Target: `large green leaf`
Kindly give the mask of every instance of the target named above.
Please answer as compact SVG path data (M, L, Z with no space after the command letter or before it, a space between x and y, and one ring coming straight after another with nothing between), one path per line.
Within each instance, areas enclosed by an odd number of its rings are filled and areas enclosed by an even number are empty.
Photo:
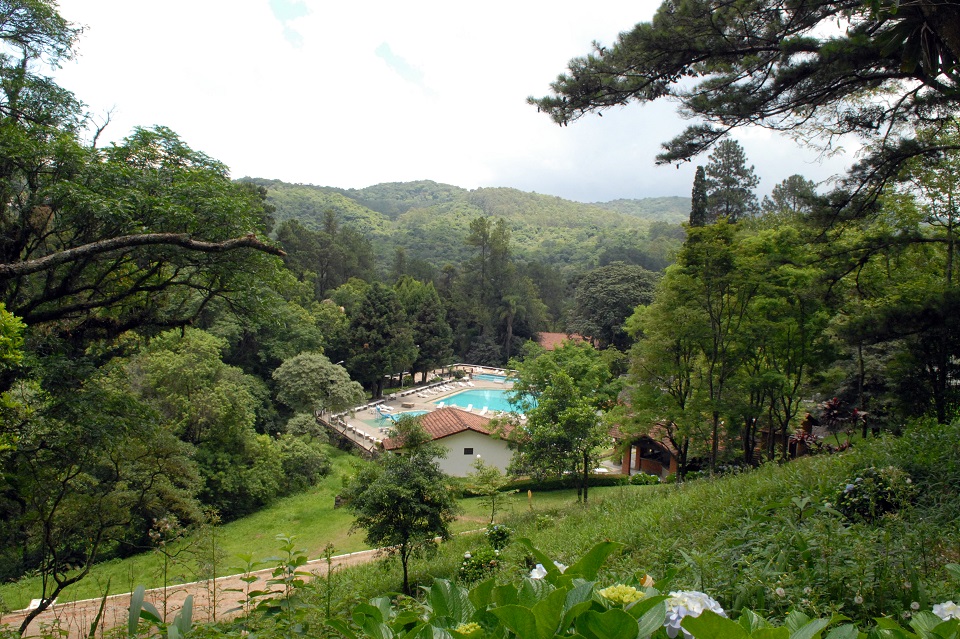
M642 613L638 619L638 637L647 637L651 635L665 623L666 611L665 596L658 601L654 601L652 605ZM635 605L628 611L632 617L634 608L638 608L638 612L643 609ZM648 603L644 601L639 603Z
M688 616L681 621L681 627L699 639L749 639L747 632L737 623L709 610L705 610L698 617Z
M131 595L131 599L129 608L128 623L128 636L132 638L136 636L140 618L140 614L144 600L145 592L145 587L141 585L137 587Z
M834 628L826 635L826 639L857 639L860 635L858 628L853 624L847 624Z
M831 621L830 619L816 619L805 624L799 629L790 635L790 639L810 639L819 638L823 630L830 625Z
M519 637L526 639L532 639L538 637L537 630L537 626L533 612L528 608L517 605L509 605L496 608L491 611L505 626Z
M575 563L567 568L564 574L575 576L579 575L588 580L595 580L600 568L610 554L620 550L624 547L624 544L616 542L606 541L597 544Z
M559 627L563 615L567 592L562 589L557 589L537 603L532 609L540 639L549 639L557 635L559 631L566 630Z
M592 639L636 639L638 635L638 628L637 621L630 615L621 609L611 609L601 613L591 610L579 616L576 621L576 628L581 634Z
M547 581L542 579L530 579L528 578L523 580L518 593L518 604L531 608L551 593L555 591L555 587Z
M447 580L441 579L434 579L434 583L429 589L429 602L435 616L449 618L455 623L466 623L472 616L475 609L468 597L467 590Z
M918 611L912 615L909 625L918 633L933 631L943 621L940 617L929 611Z
M476 609L483 609L494 603L494 590L496 586L496 582L493 577L478 584L470 591L469 596L470 601Z

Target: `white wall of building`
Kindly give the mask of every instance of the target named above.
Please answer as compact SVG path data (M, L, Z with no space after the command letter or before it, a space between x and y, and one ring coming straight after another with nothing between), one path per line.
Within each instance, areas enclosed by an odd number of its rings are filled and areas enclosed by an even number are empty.
M438 460L441 468L444 472L452 476L464 477L475 470L471 467L479 454L486 464L495 466L505 472L514 451L509 449L505 440L494 438L471 430L467 430L435 441L447 449L447 457Z

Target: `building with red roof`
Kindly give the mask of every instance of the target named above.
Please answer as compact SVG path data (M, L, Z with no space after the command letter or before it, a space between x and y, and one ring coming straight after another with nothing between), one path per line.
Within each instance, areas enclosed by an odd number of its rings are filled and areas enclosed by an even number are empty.
M447 451L446 457L438 460L442 470L449 475L463 477L474 471L472 465L479 456L488 464L495 466L505 471L512 456L507 440L510 430L509 424L498 430L491 425L491 418L453 407L445 407L417 417L426 432ZM383 441L383 448L390 451L402 451L401 442L388 438Z

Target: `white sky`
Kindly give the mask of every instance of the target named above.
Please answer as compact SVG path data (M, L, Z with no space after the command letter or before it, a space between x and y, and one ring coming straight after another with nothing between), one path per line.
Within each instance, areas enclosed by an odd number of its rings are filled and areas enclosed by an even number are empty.
M685 128L671 103L609 111L561 128L524 101L528 95L542 96L570 58L587 53L592 39L610 45L618 33L652 17L659 0L488 0L484 2L352 0L59 0L62 16L86 27L78 46L79 56L55 76L98 116L112 110L112 120L100 143L121 139L136 126L166 125L178 133L187 144L229 165L233 177L251 176L328 186L360 188L378 183L427 179L464 187L505 186L587 202L672 195L689 196L695 167L656 167L653 160L661 144ZM760 194L795 172L819 182L843 171L844 160L818 163L814 154L760 130L737 135L761 179Z

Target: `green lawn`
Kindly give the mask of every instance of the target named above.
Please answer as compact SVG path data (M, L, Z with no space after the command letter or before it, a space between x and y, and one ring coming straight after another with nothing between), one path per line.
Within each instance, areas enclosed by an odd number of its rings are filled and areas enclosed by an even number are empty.
M257 561L276 556L279 545L277 535L295 536L297 548L303 548L311 560L321 558L328 543L333 545L337 555L370 548L364 541L362 531L349 533L353 518L346 509L334 509L334 497L342 488L343 477L352 474L355 465L362 462L354 456L331 448L332 471L324 480L306 492L280 500L260 512L216 528L213 541L209 537L201 544L196 542L171 548L171 553L181 552L167 565L168 583L190 582L201 578L200 564L211 565L214 544L217 549L216 574L220 576L242 572L245 565L244 554ZM110 594L133 591L138 585L157 587L163 585L163 564L161 555L151 552L124 559L105 562L95 567L85 579L65 591L59 599L63 602L102 596L109 586ZM0 586L0 597L4 606L12 610L23 608L32 599L40 596L40 580L30 578ZM464 512L451 528L454 533L480 529L489 521L489 510L478 497L460 500ZM575 490L535 493L532 503L535 512L544 512L565 508L576 501ZM530 510L526 493L511 496L498 510L497 519ZM591 489L591 494L600 497L604 492L618 488Z

